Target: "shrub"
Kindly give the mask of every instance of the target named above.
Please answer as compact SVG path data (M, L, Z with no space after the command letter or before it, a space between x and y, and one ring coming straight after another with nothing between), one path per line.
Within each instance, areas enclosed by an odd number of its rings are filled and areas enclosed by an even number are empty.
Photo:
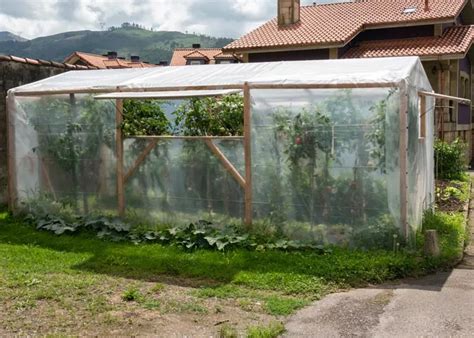
M465 153L466 149L466 144L457 138L454 142L450 143L442 141L436 141L434 148L435 152L435 174L438 179L457 180L463 180L467 169L467 161Z

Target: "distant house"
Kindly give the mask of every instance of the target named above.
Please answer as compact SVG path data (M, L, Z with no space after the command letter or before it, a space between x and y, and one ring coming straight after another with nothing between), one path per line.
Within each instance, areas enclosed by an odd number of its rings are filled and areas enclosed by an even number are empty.
M241 60L235 55L231 53L229 54L224 54L220 48L201 48L200 44L196 44L191 48L179 48L175 49L172 57L170 65L173 66L196 65L209 64L222 64L237 63Z
M308 6L300 6L300 0L278 0L278 12L276 17L223 48L223 52L242 54L244 62L251 62L378 57L403 56L420 56L434 91L444 94L472 99L474 95L472 82L474 74L474 50L472 46L474 37L474 1L466 0L355 0L329 4L315 4ZM449 140L459 137L470 144L470 156L474 159L474 139L472 106L439 100L436 112L436 125L439 138Z
M99 69L110 69L133 68L141 68L156 67L156 65L141 61L139 56L132 56L130 60L123 58L118 56L117 52L112 51L107 53L107 55L100 55L89 53L80 52L76 51L69 56L63 62L76 65L90 66Z

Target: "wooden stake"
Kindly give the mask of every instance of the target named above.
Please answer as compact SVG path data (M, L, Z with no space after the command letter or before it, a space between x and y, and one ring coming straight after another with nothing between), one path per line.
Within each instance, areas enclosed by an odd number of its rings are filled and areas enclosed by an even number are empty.
M400 131L399 135L400 139L399 143L400 171L400 218L403 234L407 242L410 234L409 230L408 217L408 193L407 195L408 181L407 163L408 159L408 100L406 84L403 81L400 85L400 112L399 116L400 122Z
M426 96L424 95L420 95L420 133L419 138L420 138L424 139L426 136L426 116L427 112L426 101Z
M124 169L123 158L123 136L121 127L123 119L123 100L119 99L116 102L116 164L116 168L117 180L116 184L117 188L117 192L118 212L119 216L124 216L125 210L124 185L124 180L123 173Z
M13 107L12 97L8 96L6 100L6 112L7 134L7 155L8 177L7 175L8 183L8 202L9 210L13 213L15 213L16 209L17 192L16 179L16 170L15 147L15 137L14 120L13 113L16 111Z
M244 179L238 171L228 159L222 152L213 142L212 140L207 139L205 142L209 148L213 153L221 162L226 170L234 177L241 187L245 189L246 185L245 179Z
M139 167L141 164L158 143L158 140L153 140L151 141L150 141L146 148L142 151L133 165L124 176L124 185Z
M243 87L244 103L244 146L245 168L245 214L244 221L246 226L251 227L252 223L253 216L252 195L252 176L251 153L251 110L250 93L250 89L248 83L246 82Z

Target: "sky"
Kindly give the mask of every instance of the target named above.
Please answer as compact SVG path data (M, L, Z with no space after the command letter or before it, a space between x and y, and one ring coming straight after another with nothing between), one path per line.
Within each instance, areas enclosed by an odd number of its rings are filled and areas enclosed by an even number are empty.
M8 31L29 39L67 31L82 30L99 30L112 26L118 26L124 22L133 22L155 30L173 30L192 33L197 33L220 37L236 38L276 16L276 6L277 0L0 0L0 31ZM301 0L302 5L309 5L316 0ZM334 2L339 0L317 0L318 3Z

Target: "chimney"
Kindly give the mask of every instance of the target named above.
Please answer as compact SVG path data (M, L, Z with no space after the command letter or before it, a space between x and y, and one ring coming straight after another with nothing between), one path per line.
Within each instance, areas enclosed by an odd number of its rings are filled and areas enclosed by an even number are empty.
M134 63L139 63L140 61L140 57L136 55L132 55L131 58L131 62Z
M118 55L116 51L109 51L107 54L107 56L109 60L113 60L117 59L117 55Z
M278 26L284 26L291 25L300 22L300 0L278 0Z
M424 11L428 11L430 10L429 1L430 0L425 0L424 3Z
M201 48L201 44L192 44L192 48L194 49L198 49Z

